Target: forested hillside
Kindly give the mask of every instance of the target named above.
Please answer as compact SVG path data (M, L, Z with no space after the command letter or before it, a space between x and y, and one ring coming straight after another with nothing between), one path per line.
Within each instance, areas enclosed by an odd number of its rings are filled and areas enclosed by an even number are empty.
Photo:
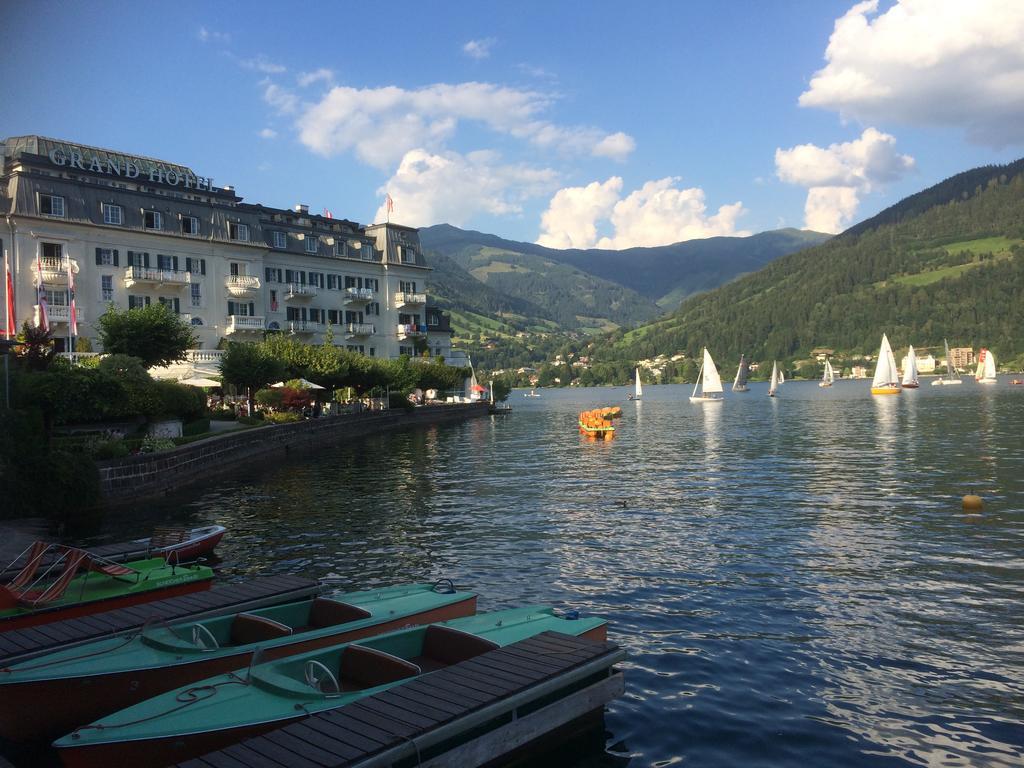
M595 344L593 353L607 359L639 359L681 351L695 356L705 344L721 359L737 358L741 352L756 360L787 359L821 346L842 351L874 352L884 331L896 346L941 347L944 337L954 346L991 347L1002 360L1024 351L1024 163L1023 159L1007 166L994 166L967 171L907 199L824 244L776 260L762 270L688 300L670 317L628 332L613 333L607 345Z

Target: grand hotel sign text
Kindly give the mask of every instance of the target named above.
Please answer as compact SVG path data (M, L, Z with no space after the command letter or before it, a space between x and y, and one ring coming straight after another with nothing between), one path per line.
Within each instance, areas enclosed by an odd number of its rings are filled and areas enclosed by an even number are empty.
M57 147L49 151L49 159L54 165L134 179L143 174L143 162L133 158L100 157L96 155L86 156L77 149ZM214 190L211 177L196 176L186 169L178 170L172 168L150 165L144 176L152 183L159 183L191 189L210 191Z

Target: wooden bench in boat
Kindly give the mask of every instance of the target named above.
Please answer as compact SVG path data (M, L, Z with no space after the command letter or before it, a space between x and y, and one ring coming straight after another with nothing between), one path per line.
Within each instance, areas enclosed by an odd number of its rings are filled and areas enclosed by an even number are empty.
M423 766L457 765L468 768L483 765L596 711L623 692L622 674L613 668L626 655L616 644L586 640L551 631L516 643L480 653L467 642L460 651L471 657L331 712L323 712L258 737L180 764L178 768L377 768L404 761Z
M315 595L321 589L316 581L288 574L255 578L241 583L215 585L206 591L165 599L37 626L0 632L0 664L7 664L36 656L60 648L94 640L117 633L139 629L149 620L154 618L170 622L188 619L204 618L299 600Z

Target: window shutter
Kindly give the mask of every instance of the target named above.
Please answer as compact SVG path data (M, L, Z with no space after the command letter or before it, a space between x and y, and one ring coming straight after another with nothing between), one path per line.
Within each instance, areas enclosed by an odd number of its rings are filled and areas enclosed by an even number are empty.
M172 267L173 271L178 271L179 267L179 260L177 256L175 255L176 256L172 256Z
M271 268L267 267L265 267L265 281L269 283L270 282L272 282L271 274L272 272Z
M202 275L206 275L206 264L205 259L200 259L200 271Z
M300 311L301 312L300 316L302 321L306 321L307 319L307 309L303 306Z
M178 314L180 313L180 299L176 297L173 300L175 313Z
M255 311L254 302L249 302L249 313L250 317L255 315Z
M147 296L144 299L145 306L150 306L151 302L151 297Z
M135 260L135 255L133 251L127 251L127 262L128 266L138 266Z
M150 263L149 252L145 252L143 255L143 266L148 269L150 267Z
M102 254L101 256L102 249L97 246L95 255L96 261L96 265L102 265Z
M115 266L119 266L119 252L117 249L113 250L113 265Z
M190 257L186 257L185 262L185 270L188 274L192 272L192 260Z
M236 306L235 302L231 301L228 301L228 316L232 316L236 314L235 310Z

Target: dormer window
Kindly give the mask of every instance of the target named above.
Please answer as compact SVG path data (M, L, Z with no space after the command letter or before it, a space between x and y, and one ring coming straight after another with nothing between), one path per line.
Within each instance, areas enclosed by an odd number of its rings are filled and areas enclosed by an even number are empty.
M367 243L362 246L360 253L362 259L368 261L373 259L374 253L374 248L372 244Z
M273 247L277 249L287 249L287 234L282 231L273 231Z
M181 218L181 224L182 234L189 236L196 236L200 234L200 227L198 217L192 216L187 216L183 215Z
M162 216L160 212L153 210L143 210L144 225L145 229L156 230L162 229Z
M318 252L319 240L318 236L314 235L307 235L305 239L305 252L311 254L315 254Z
M236 222L228 222L229 239L244 242L249 242L249 228L247 224Z
M123 222L122 208L118 205L103 203L101 205L104 223L111 225L121 225Z
M49 195L40 195L39 202L39 208L40 214L55 217L65 217L65 202L63 196Z

